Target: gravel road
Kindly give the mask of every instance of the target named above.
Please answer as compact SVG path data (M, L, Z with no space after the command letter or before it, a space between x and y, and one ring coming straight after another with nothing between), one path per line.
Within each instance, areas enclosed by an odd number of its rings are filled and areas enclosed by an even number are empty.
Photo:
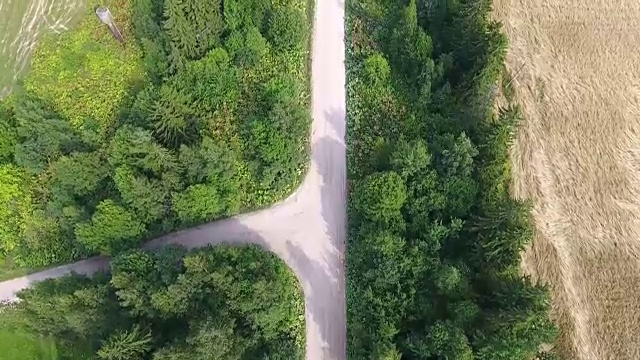
M311 162L309 171L299 189L286 200L267 209L211 223L155 239L143 246L149 249L176 243L191 248L226 242L238 244L253 243L261 245L277 254L296 272L304 291L306 308L306 341L307 359L346 360L346 323L344 249L346 234L346 157L345 134L346 122L344 0L317 0L316 4L312 56L312 107ZM0 283L0 301L14 301L16 293L37 281L63 276L71 272L89 275L108 267L108 259L97 257Z

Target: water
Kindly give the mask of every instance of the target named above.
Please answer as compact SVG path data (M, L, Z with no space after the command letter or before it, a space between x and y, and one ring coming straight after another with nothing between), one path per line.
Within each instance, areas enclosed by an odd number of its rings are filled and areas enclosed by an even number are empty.
M28 67L30 57L38 41L44 33L59 33L68 29L84 11L86 0L0 0L0 97L9 92L19 75L23 73Z

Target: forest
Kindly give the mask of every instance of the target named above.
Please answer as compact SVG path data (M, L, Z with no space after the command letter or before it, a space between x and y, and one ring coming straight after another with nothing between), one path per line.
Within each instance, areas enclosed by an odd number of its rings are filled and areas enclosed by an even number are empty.
M114 256L160 234L267 206L289 194L300 182L308 157L307 140L310 128L308 71L311 4L301 0L89 0L90 5L107 5L126 40L121 45L93 13L96 6L88 6L86 16L75 29L46 38L37 47L29 72L12 94L0 102L0 261L0 278L8 278L25 271L71 261L95 254Z
M21 302L1 309L0 328L0 359L51 360L57 359L80 360L94 359L99 360L228 360L304 360L304 305L302 291L293 272L274 255L256 246L237 247L228 245L220 245L189 252L178 246L170 246L154 251L130 250L119 254L112 262L110 271L91 278L75 275L53 280L46 280L18 294Z
M554 355L542 351L542 345L554 342L556 331L548 316L550 299L547 289L522 276L519 266L520 253L534 235L529 204L512 199L509 194L510 170L508 149L521 116L518 106L512 105L497 109L494 102L503 68L506 44L499 25L489 19L491 0L404 0L400 1L359 0L347 2L347 99L348 128L349 233L347 243L347 278L348 358L383 360L514 360L547 359Z

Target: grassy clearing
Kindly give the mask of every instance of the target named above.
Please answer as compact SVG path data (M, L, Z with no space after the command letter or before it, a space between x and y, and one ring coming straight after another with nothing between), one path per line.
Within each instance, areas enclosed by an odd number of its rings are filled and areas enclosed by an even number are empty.
M640 31L636 23L640 15L640 2L627 0L604 1L516 0L497 0L495 4L495 16L502 21L510 43L507 66L512 73L523 67L513 84L517 101L523 105L525 119L512 152L514 175L513 192L519 197L533 199L537 234L531 248L524 254L523 265L526 271L551 284L554 294L553 315L560 328L559 352L567 359L640 359L640 343L636 340L640 325L640 302L636 293L640 283L640 184L638 180L640 153L640 129L638 100L640 79L640 61L635 50Z
M83 11L86 0L0 0L0 98L10 91L16 80L28 67L30 58L36 44L42 36L46 34L63 32L74 25Z
M141 52L132 40L128 17L128 2L112 0L110 1L89 1L85 16L76 29L60 34L52 34L44 38L35 53L29 74L25 80L24 87L26 91L50 103L59 114L67 119L76 127L81 127L88 118L106 128L110 127L116 118L119 107L133 85L143 81L140 65ZM124 46L115 41L105 25L97 21L94 10L97 3L103 3L109 7L120 29L128 40Z

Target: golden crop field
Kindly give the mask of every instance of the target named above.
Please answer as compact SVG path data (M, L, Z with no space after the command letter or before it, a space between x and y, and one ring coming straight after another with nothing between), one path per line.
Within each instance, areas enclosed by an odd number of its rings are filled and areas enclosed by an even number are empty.
M514 174L513 192L517 197L533 199L537 235L532 245L523 256L523 269L535 277L550 284L554 298L552 315L562 330L557 350L568 360L640 359L640 201L640 4L637 0L495 0L494 14L503 24L510 43L507 67L513 76L517 102L523 106L524 119L512 151Z

